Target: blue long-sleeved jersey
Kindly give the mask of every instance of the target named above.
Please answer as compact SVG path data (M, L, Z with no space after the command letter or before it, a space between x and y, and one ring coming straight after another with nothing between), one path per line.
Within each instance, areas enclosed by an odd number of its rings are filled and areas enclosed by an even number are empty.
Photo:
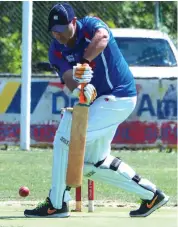
M86 16L82 19L77 21L77 35L76 44L74 48L68 48L67 46L60 44L57 40L53 39L50 46L49 51L49 60L51 64L55 66L59 71L59 75L61 79L64 72L70 69L79 62L83 58L84 52L94 36L95 32L100 28L104 28L108 31L109 35L109 41L104 51L100 54L92 61L90 65L94 72L93 77L90 83L93 84L97 91L97 97L104 95L112 94L118 97L129 97L136 96L136 89L134 79L128 65L123 57L113 36L110 30L106 24L101 20L99 18Z

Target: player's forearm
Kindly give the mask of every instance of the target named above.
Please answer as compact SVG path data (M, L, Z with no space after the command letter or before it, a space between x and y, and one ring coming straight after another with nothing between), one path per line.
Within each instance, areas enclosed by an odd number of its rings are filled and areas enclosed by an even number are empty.
M106 47L108 43L109 37L109 35L106 29L99 29L95 34L95 35L91 41L91 42L88 46L85 52L83 57L89 61L90 61L90 62L100 54Z
M68 88L71 92L76 88L77 88L78 84L74 79L73 81L73 75L72 77L73 73L73 70L71 69L67 71L63 74L63 78L64 82Z

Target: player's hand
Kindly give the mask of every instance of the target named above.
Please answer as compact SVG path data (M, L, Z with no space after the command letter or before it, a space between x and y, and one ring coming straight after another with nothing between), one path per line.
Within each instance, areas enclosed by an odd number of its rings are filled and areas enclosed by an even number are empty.
M92 103L95 99L97 95L97 93L95 87L91 84L87 84L87 86L86 84L84 88L83 91L84 89L84 94L86 102L84 103L88 104ZM78 98L79 98L81 90L81 85L79 85L75 90L74 88L73 95Z
M93 76L93 72L91 66L90 68L89 64L83 63L85 64L78 64L75 66L73 66L73 78L76 82L81 84L82 83L89 83L91 80Z

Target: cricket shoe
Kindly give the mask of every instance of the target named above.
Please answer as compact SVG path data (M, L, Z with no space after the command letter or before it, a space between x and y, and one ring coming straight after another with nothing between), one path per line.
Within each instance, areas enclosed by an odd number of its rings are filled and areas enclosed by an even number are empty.
M39 204L35 209L31 210L26 210L25 209L24 214L26 217L39 218L37 217L54 218L63 218L68 217L70 216L68 207L66 203L64 202L63 201L63 205L61 209L58 209L54 208L51 202L49 197L48 196L44 202Z
M158 209L162 206L168 202L169 198L170 197L164 194L164 193L159 190L156 190L155 194L152 200L142 200L142 202L139 209L130 212L130 217L145 217L149 215L157 209Z

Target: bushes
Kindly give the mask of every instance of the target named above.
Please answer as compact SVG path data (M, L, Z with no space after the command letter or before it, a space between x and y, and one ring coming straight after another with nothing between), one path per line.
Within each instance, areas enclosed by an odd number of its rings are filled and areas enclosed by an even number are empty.
M70 4L74 7L77 17L81 18L86 15L94 15L99 17L107 23L110 28L118 27L122 28L127 27L155 29L155 7L154 2L146 1L141 1L101 2L103 1L96 2L88 1L82 2L71 1ZM21 49L22 39L21 35L22 31L22 2L17 2L7 1L5 2L0 2L0 9L1 13L0 24L0 73L4 72L21 74L21 68L22 56ZM48 1L33 1L33 32L32 55L32 60L33 64L42 61L48 61L48 56L47 56L49 44L51 38L47 30L47 21L49 10L56 2ZM169 2L163 1L159 2L160 8L160 13L159 17L160 21L160 30L167 32L176 44L177 34L177 4L175 1Z

